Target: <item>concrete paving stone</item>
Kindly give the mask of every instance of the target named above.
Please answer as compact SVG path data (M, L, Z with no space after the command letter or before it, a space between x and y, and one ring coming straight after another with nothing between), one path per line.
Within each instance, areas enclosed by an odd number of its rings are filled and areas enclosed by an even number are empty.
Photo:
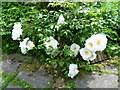
M118 72L118 69L116 68L115 67L113 64L110 64L110 66L106 65L105 66L104 70L107 72L112 72L113 73Z
M9 56L8 54L8 59L17 61L18 60L32 60L33 58L32 57L20 54L10 54Z
M19 86L13 86L10 84L5 88L23 88Z
M19 67L20 63L11 61L12 60L5 60L1 62L0 63L0 67L1 67L3 72L7 74L11 74L10 75L14 73L14 72L18 70L18 65Z
M89 74L88 74L81 78L77 78L75 81L77 89L78 88L118 88L118 76L113 74L102 74L100 75L96 73L96 74L91 73Z
M103 74L99 75L98 73L91 73L84 75L84 77L80 77L79 75L75 80L76 86L78 88L118 88L118 76L113 74ZM51 80L52 80L53 76L49 74L50 75L46 76L42 75L46 73L46 71L44 70L39 70L35 72L32 72L22 71L17 75L16 79L17 77L18 79L23 80L29 84L36 87L37 88L45 88L49 85ZM10 75L14 73L14 72L18 70L18 66L22 63L18 62L14 62L14 60L32 60L33 58L31 57L18 54L13 54L9 55L4 55L3 61L0 62L0 67L3 67L1 68L3 69L0 68L0 71L2 71L7 74L11 74ZM105 69L105 71L108 71L117 72L117 69L106 66ZM20 86L13 86L9 84L7 87L8 88L20 88Z
M2 56L2 61L0 63L0 72L2 68L3 72L5 72L7 74L13 74L18 68L18 66L22 63L20 62L16 62L19 60L32 60L33 58L29 56L25 56L21 54L12 54L8 55L4 54Z
M50 83L50 81L51 81L53 76L49 74L50 75L46 76L42 75L46 73L45 70L39 70L35 72L33 72L21 71L16 78L19 78L17 79L23 80L29 84L36 87L37 88L46 88L46 85L47 87ZM30 76L31 73L33 76Z

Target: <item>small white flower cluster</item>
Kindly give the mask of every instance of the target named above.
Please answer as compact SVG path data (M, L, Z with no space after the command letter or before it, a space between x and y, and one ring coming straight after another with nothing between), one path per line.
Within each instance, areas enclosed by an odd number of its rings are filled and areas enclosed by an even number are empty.
M80 49L80 53L83 59L86 60L93 60L97 57L96 56L95 52L98 51L102 51L106 48L107 40L106 36L103 34L95 34L97 35L93 35L88 39L87 39L85 44L85 48Z
M32 50L34 46L35 46L33 42L28 39L30 38L26 38L21 42L20 43L19 47L21 48L21 52L24 54L26 54L28 50Z
M26 38L21 42L20 43L19 47L21 48L21 52L24 54L26 54L28 50L32 50L34 46L35 46L33 42L28 39L30 38ZM20 28L22 27L19 21L18 23L14 23L14 24L12 32L12 39L15 40L20 40L20 35L22 35L23 30Z
M69 66L69 70L68 77L74 78L73 77L78 74L79 70L78 72L77 65L75 64L70 64Z
M57 48L58 42L57 40L56 40L51 36L44 39L47 41L44 43L47 50L51 48L53 49L52 52L47 52L48 55L52 54L53 55L55 51L56 51L58 47Z
M15 40L20 40L20 35L22 35L23 30L20 28L22 27L20 23L18 22L19 23L14 23L13 29L12 32L12 39Z
M65 19L64 18L62 14L59 16L59 18L57 24L60 25L58 24L63 24Z

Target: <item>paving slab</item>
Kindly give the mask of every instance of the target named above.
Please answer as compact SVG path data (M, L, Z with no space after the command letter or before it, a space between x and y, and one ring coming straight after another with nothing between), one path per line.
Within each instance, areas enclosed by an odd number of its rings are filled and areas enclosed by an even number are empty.
M21 63L10 61L12 60L5 60L1 62L0 63L0 67L1 67L3 72L7 74L11 74L10 75L17 71L18 69L18 67Z
M6 55L8 54L3 54L2 57L2 61L0 63L0 68L1 66L0 71L2 70L4 73L12 75L10 74L12 74L16 71L18 70L18 66L23 63L21 62L17 62L20 60L32 60L32 57L28 56L25 56L21 54L14 54Z
M114 74L101 74L101 75L97 73L90 73L85 75L84 76L84 77L79 76L77 77L76 77L75 81L77 89L78 88L118 88L118 76ZM47 76L43 75L46 74L46 71L41 69L42 70L35 71L37 72L32 72L22 71L18 74L16 78L21 79L19 80L23 80L29 84L36 87L37 88L45 88L49 85L51 80L52 80L53 76L49 74ZM33 58L31 57L18 54L11 54L13 55L4 56L3 60L0 63L0 67L3 67L1 68L3 69L0 68L0 71L2 71L7 74L12 74L18 70L18 66L22 63L18 62L14 62L17 60L32 60ZM117 72L117 69L113 68L115 67L109 66L105 66L105 71ZM13 86L10 84L6 87L9 88L22 88L19 86Z
M9 56L8 54L8 59L17 61L18 60L22 60L20 61L25 60L32 60L34 58L32 57L21 54L10 54Z
M19 86L13 86L10 84L5 88L23 88Z
M77 78L75 81L77 89L78 88L118 88L118 76L113 74L102 74L100 75L96 73L94 74L95 73L91 73L89 74L88 74L81 78Z
M39 70L35 72L33 72L21 71L16 78L21 79L19 80L23 80L29 84L36 87L37 88L45 88L50 84L50 80L51 81L53 76L49 74L50 75L44 76L46 75L42 75L46 73L45 70Z
M110 66L106 65L105 64L104 71L109 72L115 73L118 72L118 69L114 67L116 66L112 64L108 65Z

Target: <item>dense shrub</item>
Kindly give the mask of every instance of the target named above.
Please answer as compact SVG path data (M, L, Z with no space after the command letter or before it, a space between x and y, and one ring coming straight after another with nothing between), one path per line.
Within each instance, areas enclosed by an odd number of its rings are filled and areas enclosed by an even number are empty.
M2 44L3 52L13 52L15 51L21 53L19 46L19 41L15 40L12 40L11 35L14 24L14 23L19 22L21 23L23 31L23 35L21 35L21 41L26 38L29 37L30 40L34 42L35 46L33 50L28 51L29 56L30 55L39 56L41 61L47 62L57 68L58 66L60 72L64 72L66 74L68 73L67 69L71 63L75 63L79 66L78 67L85 63L79 54L75 57L74 58L73 53L70 49L71 44L75 43L79 45L81 49L82 47L83 49L85 42L85 40L89 38L91 35L101 33L105 34L107 36L108 40L107 48L105 50L108 54L113 55L119 55L120 47L119 48L120 36L119 37L120 22L118 12L118 10L119 2L85 2L87 3L79 2L74 3L66 2L46 3L42 3L45 6L41 7L41 3L34 3L16 2L3 2L2 5L2 32L0 33L2 36ZM51 36L55 38L54 39L58 41L59 45L58 50L52 55L47 55L46 52L48 52L44 44L46 38ZM64 15L65 22L61 24L57 24L58 20L58 19L60 15Z

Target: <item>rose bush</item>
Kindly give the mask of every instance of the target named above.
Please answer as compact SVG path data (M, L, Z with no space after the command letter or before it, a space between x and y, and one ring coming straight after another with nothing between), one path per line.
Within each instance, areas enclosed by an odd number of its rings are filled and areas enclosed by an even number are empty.
M12 52L16 50L17 53L19 53L38 56L40 60L53 66L53 68L58 68L58 71L62 73L68 77L68 76L72 78L78 73L77 67L80 68L84 65L88 64L90 62L96 58L96 53L104 50L107 54L114 55L119 55L119 44L118 42L120 41L119 34L118 30L120 29L119 24L120 23L118 19L118 9L119 3L117 2L113 3L113 2L75 2L76 3L70 2L56 2L52 3L44 2L46 7L42 7L39 2L35 3L15 2L5 2L1 4L3 8L2 13L3 13L2 20L2 32L0 33L2 36L3 51L6 52Z

